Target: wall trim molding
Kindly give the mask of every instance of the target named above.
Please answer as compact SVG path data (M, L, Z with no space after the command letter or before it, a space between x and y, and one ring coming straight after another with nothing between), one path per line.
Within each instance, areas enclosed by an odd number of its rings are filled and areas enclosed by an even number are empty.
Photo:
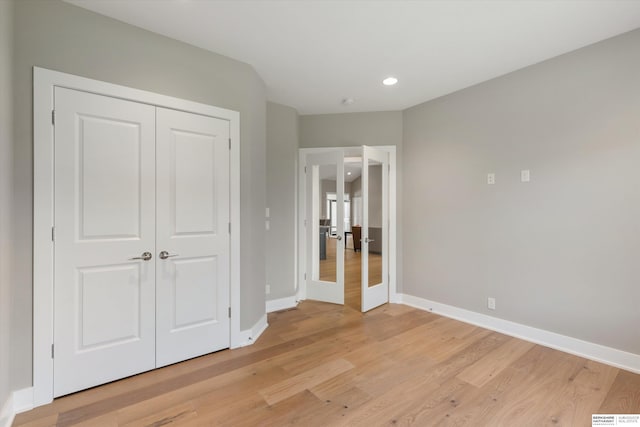
M590 342L506 320L452 306L405 294L398 294L401 303L416 308L478 326L571 354L632 372L640 374L640 355L635 354Z
M269 326L267 320L267 315L266 313L249 329L240 331L240 337L239 344L232 347L233 348L238 348L248 346L254 344L262 334L267 328Z
M287 297L278 299L268 300L266 302L266 312L269 313L273 312L292 308L297 307L299 300L294 296Z
M0 427L11 427L15 417L15 415L29 410L33 409L34 405L34 391L32 386L27 388L15 391L9 394L8 398L0 409Z
M0 427L11 427L16 413L15 414L13 399L13 393L10 393L6 400L0 409Z
M20 413L25 412L34 408L34 391L33 387L30 387L19 390L13 392L13 407L16 414Z

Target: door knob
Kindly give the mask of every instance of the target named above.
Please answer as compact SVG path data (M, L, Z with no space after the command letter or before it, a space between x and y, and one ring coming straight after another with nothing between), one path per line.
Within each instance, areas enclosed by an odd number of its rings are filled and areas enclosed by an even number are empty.
M341 235L337 235L335 236L329 235L329 237L333 239L342 240L342 236Z
M166 251L161 251L159 254L159 258L164 260L165 259L172 257L175 257L180 255L178 254L170 254Z
M129 260L138 260L149 261L152 257L152 253L148 252L143 252L141 256L137 257L129 258Z
M370 239L367 237L364 239L365 243L373 242L375 241L374 239Z

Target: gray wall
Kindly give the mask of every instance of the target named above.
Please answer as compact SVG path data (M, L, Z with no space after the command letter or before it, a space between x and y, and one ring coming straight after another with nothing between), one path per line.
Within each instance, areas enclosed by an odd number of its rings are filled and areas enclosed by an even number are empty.
M631 32L406 110L404 114L404 262L404 293L490 315L635 353L640 355L640 285L640 85L640 30ZM521 169L531 170L531 183L520 183ZM497 298L497 310L487 311L487 297ZM496 185L486 185L486 173L496 172Z
M402 142L402 112L394 111L392 112L350 113L338 114L306 115L300 116L300 148L331 147L347 147L365 145L375 146L386 145L395 145L400 149Z
M267 233L266 270L266 279L271 288L271 293L266 296L269 300L293 296L296 292L295 275L295 263L296 193L298 142L299 138L298 127L298 114L296 110L290 107L268 102L267 107L267 205L270 210L270 229Z
M12 166L12 96L11 71L12 59L12 27L13 1L0 1L0 411L12 390L10 382L10 354L11 342L10 323L11 302L10 284L11 246Z
M397 219L397 285L398 291L402 292L403 272L401 267L403 263L403 233L404 225L402 221L404 192L402 183L403 177L403 113L398 111L391 111L387 112L352 113L336 114L312 115L300 116L300 148L329 147L348 147L365 145L374 146L396 146L397 166L396 205Z
M264 83L250 66L140 29L56 0L22 0L16 3L15 30L14 104L15 110L14 185L15 197L13 213L14 247L14 268L12 272L12 363L13 385L15 389L29 386L31 382L32 358L32 184L32 69L34 65L240 111L241 129L241 306L241 328L248 329L264 314L265 254L264 214L266 185L265 154L266 101Z

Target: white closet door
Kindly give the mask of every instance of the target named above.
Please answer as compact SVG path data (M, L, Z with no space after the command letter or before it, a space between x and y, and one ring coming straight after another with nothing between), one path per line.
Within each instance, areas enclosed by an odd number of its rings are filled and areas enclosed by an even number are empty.
M229 121L159 108L157 112L157 239L156 247L157 313L157 367L230 347L229 298ZM164 250L167 255L159 256Z
M155 107L62 88L55 88L55 278L54 327L55 347L54 370L54 395L58 396L155 368L155 275L154 260L132 259L154 251L155 229Z

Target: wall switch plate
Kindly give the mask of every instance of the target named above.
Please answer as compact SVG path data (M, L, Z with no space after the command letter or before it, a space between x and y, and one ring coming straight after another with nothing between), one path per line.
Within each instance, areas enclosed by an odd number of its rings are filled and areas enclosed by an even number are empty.
M265 222L265 228L267 231L270 230L270 222L271 221L267 220Z
M488 173L487 176L487 184L491 185L495 184L495 173Z
M266 293L267 295L270 294L270 285L267 284L266 287Z
M265 214L266 218L269 218L270 216L270 208L267 207L265 210Z
M488 309L493 310L497 309L496 308L496 302L495 298L488 297L487 302Z
M530 180L530 170L521 170L521 182L529 182Z

